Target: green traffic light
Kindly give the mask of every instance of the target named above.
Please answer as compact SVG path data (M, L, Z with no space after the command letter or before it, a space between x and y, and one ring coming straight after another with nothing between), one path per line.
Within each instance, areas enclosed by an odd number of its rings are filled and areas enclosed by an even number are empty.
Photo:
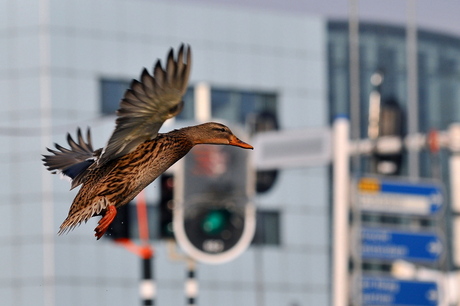
M226 228L229 221L230 214L228 210L222 209L217 210L213 210L208 212L204 217L202 223L202 228L205 233L209 235L218 235Z

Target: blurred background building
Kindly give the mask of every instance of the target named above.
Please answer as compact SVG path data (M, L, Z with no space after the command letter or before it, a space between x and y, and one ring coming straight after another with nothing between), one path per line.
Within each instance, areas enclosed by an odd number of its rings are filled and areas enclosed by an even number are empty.
M204 82L210 86L213 117L240 124L251 134L257 133L253 118L269 117L281 131L328 126L337 114L349 114L348 5L345 1L328 1L323 4L292 1L189 1L106 0L53 1L0 0L0 122L0 298L3 305L135 305L140 302L138 291L140 272L139 259L107 238L96 241L92 232L97 220L93 220L64 236L56 236L57 229L67 213L76 191L68 191L68 183L48 173L40 161L40 155L55 142L64 145L66 133L91 125L94 147L103 147L114 126L114 112L130 80L139 76L142 67L152 68L157 58L164 60L170 47L176 48L183 42L192 45L193 64L189 91L186 96L186 107L173 126L189 123L193 119L194 87ZM331 235L330 166L317 167L284 169L259 175L259 191L254 199L260 219L255 241L245 253L232 262L220 265L198 265L199 305L243 305L272 306L331 305ZM457 86L459 81L460 25L447 21L458 6L448 2L434 8L429 0L417 2L417 22L423 29L418 32L419 129L424 133L431 128L443 129L460 117ZM368 79L376 69L385 69L385 82L382 86L382 96L396 99L407 112L406 7L405 1L367 1L361 5L360 46L362 122L361 129L364 136L369 93L372 89ZM180 305L186 302L183 287L186 274L185 264L168 259L167 243L160 238L161 186L159 180L148 187L145 193L152 212L151 224L155 254L155 277L157 281L157 305ZM420 173L428 178L433 175L427 163L429 156L421 154ZM163 131L171 130L172 124L165 124Z

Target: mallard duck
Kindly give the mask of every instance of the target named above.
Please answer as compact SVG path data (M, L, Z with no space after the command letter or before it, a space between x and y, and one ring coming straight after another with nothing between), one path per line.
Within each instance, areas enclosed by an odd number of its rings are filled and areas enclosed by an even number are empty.
M59 235L69 231L94 216L102 216L95 230L95 235L98 240L102 237L117 214L117 208L128 203L141 191L172 165L188 153L191 148L199 144L207 144L230 145L248 149L254 148L237 138L226 125L213 122L183 128L166 133L157 133L165 120L175 116L181 111L183 104L182 97L186 90L191 67L191 49L182 45L175 59L173 48L169 53L164 70L159 59L156 64L152 75L144 68L139 81L133 80L120 103L120 107L117 112L116 127L104 148L93 150L90 129L87 130L86 142L78 127L76 141L68 133L67 138L70 150L55 143L55 149L46 148L53 155L43 155L43 163L51 173L60 173L71 179L71 189L82 185L71 206L67 217L59 228Z

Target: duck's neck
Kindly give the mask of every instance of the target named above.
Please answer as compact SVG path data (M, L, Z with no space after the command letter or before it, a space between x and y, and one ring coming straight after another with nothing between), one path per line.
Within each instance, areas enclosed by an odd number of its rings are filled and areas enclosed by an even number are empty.
M171 132L170 133L179 138L186 138L180 141L184 143L184 144L188 142L191 146L190 148L198 144L203 143L202 140L202 136L200 132L202 127L201 128L202 124L198 125L192 126L182 128L178 130L175 130Z

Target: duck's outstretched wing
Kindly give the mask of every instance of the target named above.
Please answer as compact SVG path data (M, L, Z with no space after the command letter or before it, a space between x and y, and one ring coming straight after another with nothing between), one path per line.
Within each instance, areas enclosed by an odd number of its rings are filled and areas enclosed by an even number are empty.
M46 149L54 155L44 155L42 160L47 170L51 171L53 174L60 173L70 178L71 180L72 189L81 184L85 173L89 166L93 164L96 158L96 152L94 152L91 142L91 138L90 129L87 130L87 141L84 140L80 128L77 128L77 141L76 143L68 132L67 137L67 141L70 146L70 149L65 148L56 143L55 144L56 150L48 148Z
M191 52L189 46L185 47L182 44L175 58L173 49L170 50L167 60L166 67L162 68L160 60L158 60L153 70L153 76L144 68L139 81L133 80L129 88L126 92L120 104L120 108L117 112L116 127L106 146L103 151L101 156L96 163L101 164L131 152L140 144L147 140L155 138L164 121L175 116L181 111L183 104L182 97L186 91L191 68Z

